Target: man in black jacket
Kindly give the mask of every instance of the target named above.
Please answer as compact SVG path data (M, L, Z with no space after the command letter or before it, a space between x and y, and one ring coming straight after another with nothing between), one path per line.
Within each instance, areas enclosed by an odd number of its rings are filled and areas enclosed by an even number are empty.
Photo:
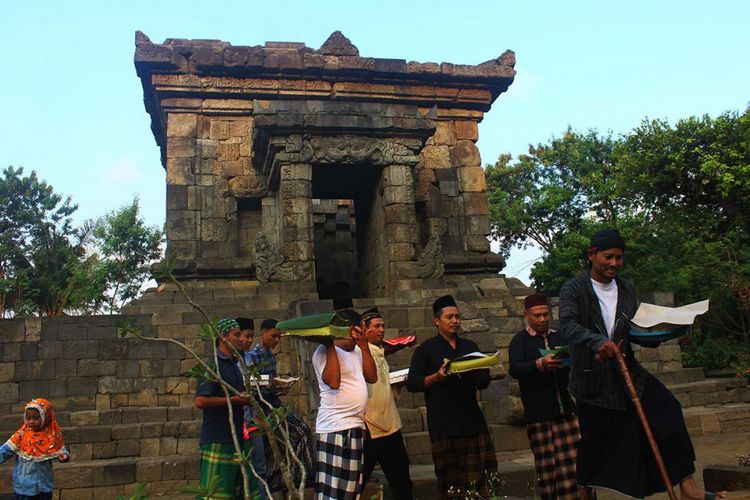
M574 404L568 392L568 380L569 370L554 353L542 354L541 350L550 350L564 345L558 332L549 328L551 318L549 305L545 295L538 293L527 296L524 300L526 327L514 336L509 345L510 374L519 381L527 425L527 432L534 457L537 476L537 488L541 499L578 499L578 491L576 479L576 451L580 435Z
M560 332L563 342L570 344L571 360L570 391L575 398L581 433L577 463L577 479L584 499L591 498L592 488L609 488L638 499L665 490L654 458L632 403L627 394L614 356L617 348L624 354L635 387L663 458L672 484L679 483L682 499L714 498L698 488L693 478L695 454L683 418L680 404L667 388L648 372L635 360L628 338L630 320L637 310L638 302L633 285L617 276L623 262L625 242L617 231L609 229L593 234L587 253L591 266L588 272L567 282L560 291ZM719 492L715 497L724 498L724 494Z
M483 413L477 402L477 391L488 387L491 380L489 369L480 369L457 374L448 374L447 361L479 350L476 343L459 335L460 325L460 313L454 298L449 295L438 298L433 304L434 323L438 331L437 335L426 340L417 348L412 358L406 386L410 392L423 392L427 410L427 420L438 487L438 498L442 500L465 494L470 489L476 489L481 495L488 496L488 475L497 472L497 463L493 444Z

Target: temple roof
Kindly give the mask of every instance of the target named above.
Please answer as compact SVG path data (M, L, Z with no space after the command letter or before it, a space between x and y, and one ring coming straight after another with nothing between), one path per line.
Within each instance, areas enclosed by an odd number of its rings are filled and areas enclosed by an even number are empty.
M477 65L407 61L403 59L388 59L359 56L359 50L341 32L335 31L317 51L298 42L267 42L262 46L235 46L219 40L205 40L167 39L161 44L155 44L139 30L136 35L135 65L139 76L144 80L151 74L188 74L201 76L266 77L327 80L332 81L361 81L428 84L478 88L491 91L493 99L509 87L515 75L515 54L509 49L496 58Z

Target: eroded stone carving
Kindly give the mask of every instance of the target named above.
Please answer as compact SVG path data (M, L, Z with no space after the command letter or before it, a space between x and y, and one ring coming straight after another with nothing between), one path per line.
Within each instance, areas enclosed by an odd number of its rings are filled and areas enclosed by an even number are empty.
M334 31L318 50L319 53L327 55L344 56L359 56L359 50L350 40L339 31Z
M263 282L276 281L294 281L294 269L292 263L288 262L279 249L272 245L268 240L264 233L258 232L256 236L255 246L256 262L256 275L259 281Z
M406 263L411 265L403 265L399 266L399 274L406 278L433 279L440 278L444 273L444 259L442 250L442 246L439 234L432 232L425 246L417 258L416 262Z
M325 137L316 136L303 138L300 147L300 161L304 163L335 163L339 164L366 163L385 166L393 164L412 163L415 159L415 152L404 144L392 139L382 139L357 136L347 136ZM288 142L287 147L292 146Z
M437 233L431 233L426 245L417 259L417 278L432 279L441 277L444 272L444 264L442 248L440 237Z

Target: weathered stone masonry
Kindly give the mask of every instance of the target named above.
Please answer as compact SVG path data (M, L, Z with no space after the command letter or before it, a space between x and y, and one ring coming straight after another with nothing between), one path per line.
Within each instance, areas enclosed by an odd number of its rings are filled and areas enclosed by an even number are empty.
M434 297L450 292L461 302L463 332L487 352L499 349L506 362L509 338L523 326L519 298L529 292L521 283L498 274L505 262L489 250L489 206L477 142L478 124L493 102L513 82L515 57L512 52L475 66L360 57L357 48L336 32L317 51L300 43L271 42L255 47L237 47L221 41L171 39L156 45L140 32L136 36L135 64L167 177L167 253L177 261L175 270L190 296L216 317L287 318L304 306L327 307L315 301L346 293L353 295L357 309L378 305L388 326L385 336L416 335L420 342L435 334L430 307ZM47 396L56 404L65 436L72 448L74 462L57 466L56 485L62 499L111 498L131 492L135 481L149 482L149 494L171 493L197 480L197 445L201 414L193 406L194 383L180 375L195 363L175 346L117 337L118 316L0 320L0 431L8 435L20 425L22 405L33 396ZM198 336L203 320L172 285L150 290L126 308L127 317L151 337L182 339L201 353L209 352ZM700 370L679 370L679 348L673 345L654 351L644 351L642 357L671 384L684 406L747 401L750 390L733 383L704 383ZM528 449L521 410L501 367L480 397L498 452ZM403 393L398 400L408 450L413 464L432 463L422 394ZM687 416L691 432L714 432L734 428L748 413L703 413ZM278 358L280 374L304 374L309 360L284 337ZM303 379L287 400L311 420L314 415L314 385ZM520 487L505 494L528 493L529 468L521 468L525 475L517 481L504 476L506 484ZM412 353L404 350L388 359L394 368L407 367ZM3 467L0 497L10 492L10 464Z

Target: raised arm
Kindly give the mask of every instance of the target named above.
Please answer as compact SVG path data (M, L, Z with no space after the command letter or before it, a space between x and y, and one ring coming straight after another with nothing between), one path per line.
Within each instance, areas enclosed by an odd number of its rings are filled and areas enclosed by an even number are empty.
M322 381L332 389L337 389L340 387L341 379L340 365L335 346L331 339L330 342L325 344L326 349L325 356L326 354L325 364L321 373Z
M362 354L363 368L363 375L366 382L372 384L376 383L378 379L377 368L369 346L369 342L361 327L353 327L353 337Z

